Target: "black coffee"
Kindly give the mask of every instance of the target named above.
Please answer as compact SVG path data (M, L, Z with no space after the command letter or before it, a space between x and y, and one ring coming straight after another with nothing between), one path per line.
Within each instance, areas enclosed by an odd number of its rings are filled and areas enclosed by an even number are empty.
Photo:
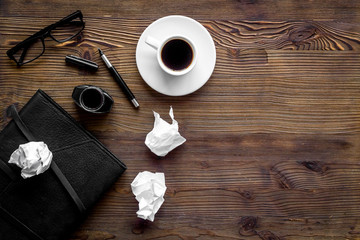
M161 57L164 64L169 68L176 71L182 70L188 67L191 63L193 59L193 52L192 48L186 41L179 39L175 39L168 41L164 46L161 53Z
M89 88L90 89L85 89L82 94L82 98L81 100L84 106L89 109L96 109L100 107L103 103L103 99L102 95L97 89Z

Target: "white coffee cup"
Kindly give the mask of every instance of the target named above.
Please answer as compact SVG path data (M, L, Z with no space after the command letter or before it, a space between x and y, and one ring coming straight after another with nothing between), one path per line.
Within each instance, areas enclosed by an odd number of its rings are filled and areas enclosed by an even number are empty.
M161 68L167 73L171 75L178 76L183 75L191 71L196 64L197 56L197 52L195 46L192 41L188 38L184 36L180 35L174 35L164 39L163 41L160 41L155 38L148 36L145 41L146 43L157 51L157 60Z

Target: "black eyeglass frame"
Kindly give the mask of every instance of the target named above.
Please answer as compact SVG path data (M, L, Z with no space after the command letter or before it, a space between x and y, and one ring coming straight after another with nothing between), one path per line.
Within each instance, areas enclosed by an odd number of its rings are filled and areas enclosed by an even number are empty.
M17 66L21 66L28 63L33 61L42 56L45 51L45 44L44 40L46 37L50 37L55 41L61 43L68 41L73 38L77 36L82 32L85 27L85 23L83 20L83 16L82 11L78 10L73 13L55 23L48 26L39 31L26 39L7 51L6 53L10 59L14 60L16 62ZM74 34L74 35L62 40L57 40L51 33L51 31L62 25L72 21L72 20L77 18L81 18L80 19L82 26L78 33ZM26 46L30 46L33 41L40 39L42 43L43 47L42 53L33 59L23 62L23 58L24 58L27 50ZM20 57L19 62L14 56L14 54L22 48L24 48L24 50Z

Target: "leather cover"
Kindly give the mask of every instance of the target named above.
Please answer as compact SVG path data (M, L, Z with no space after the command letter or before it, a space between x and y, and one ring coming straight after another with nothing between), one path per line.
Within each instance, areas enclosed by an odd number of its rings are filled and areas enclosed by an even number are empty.
M0 239L4 240L39 239L65 239L81 223L86 214L81 213L65 188L61 183L51 168L42 174L24 180L20 175L21 169L15 165L7 163L11 154L21 144L29 142L13 120L0 132L0 157L1 165L11 171L15 177L0 168ZM44 141L53 153L53 159L75 191L87 210L93 206L99 198L118 178L126 169L125 165L109 151L92 135L80 125L63 109L44 92L40 88L19 113L21 119L37 141Z

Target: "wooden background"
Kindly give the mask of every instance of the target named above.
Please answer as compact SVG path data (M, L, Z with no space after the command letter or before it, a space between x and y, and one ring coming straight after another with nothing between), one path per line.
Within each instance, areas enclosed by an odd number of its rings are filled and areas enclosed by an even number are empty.
M126 163L128 170L94 208L87 219L70 239L307 239L360 239L360 7L360 2L355 0L291 1L234 0L222 1L210 0L182 1L176 0L158 1L136 0L129 1L67 0L0 0L0 124L2 129L9 120L5 116L5 108L15 101L20 109L39 87L45 91L107 146L112 152ZM147 26L158 18L173 14L187 15L201 22L211 34L216 45L217 61L213 75L203 88L192 94L181 97L170 97L154 92L141 78L136 67L135 52L137 41ZM6 50L33 33L78 9L82 10L86 26L80 37L63 45L48 40L45 54L34 63L18 68L5 54ZM164 203L153 222L144 221L136 217L137 203L130 189L130 184L139 171L165 172L167 190ZM169 121L168 112L171 104L176 118L179 122L180 132L188 141L163 158L155 157L144 144L145 136L153 127L153 110ZM106 90L114 97L115 103L111 113L104 115L94 115L83 112L75 106L71 98L72 89L79 84L94 84ZM131 88L141 105L139 110L134 109L113 80L97 53L98 46L103 50ZM82 56L98 63L100 67L96 74L66 65L64 59L67 54Z

